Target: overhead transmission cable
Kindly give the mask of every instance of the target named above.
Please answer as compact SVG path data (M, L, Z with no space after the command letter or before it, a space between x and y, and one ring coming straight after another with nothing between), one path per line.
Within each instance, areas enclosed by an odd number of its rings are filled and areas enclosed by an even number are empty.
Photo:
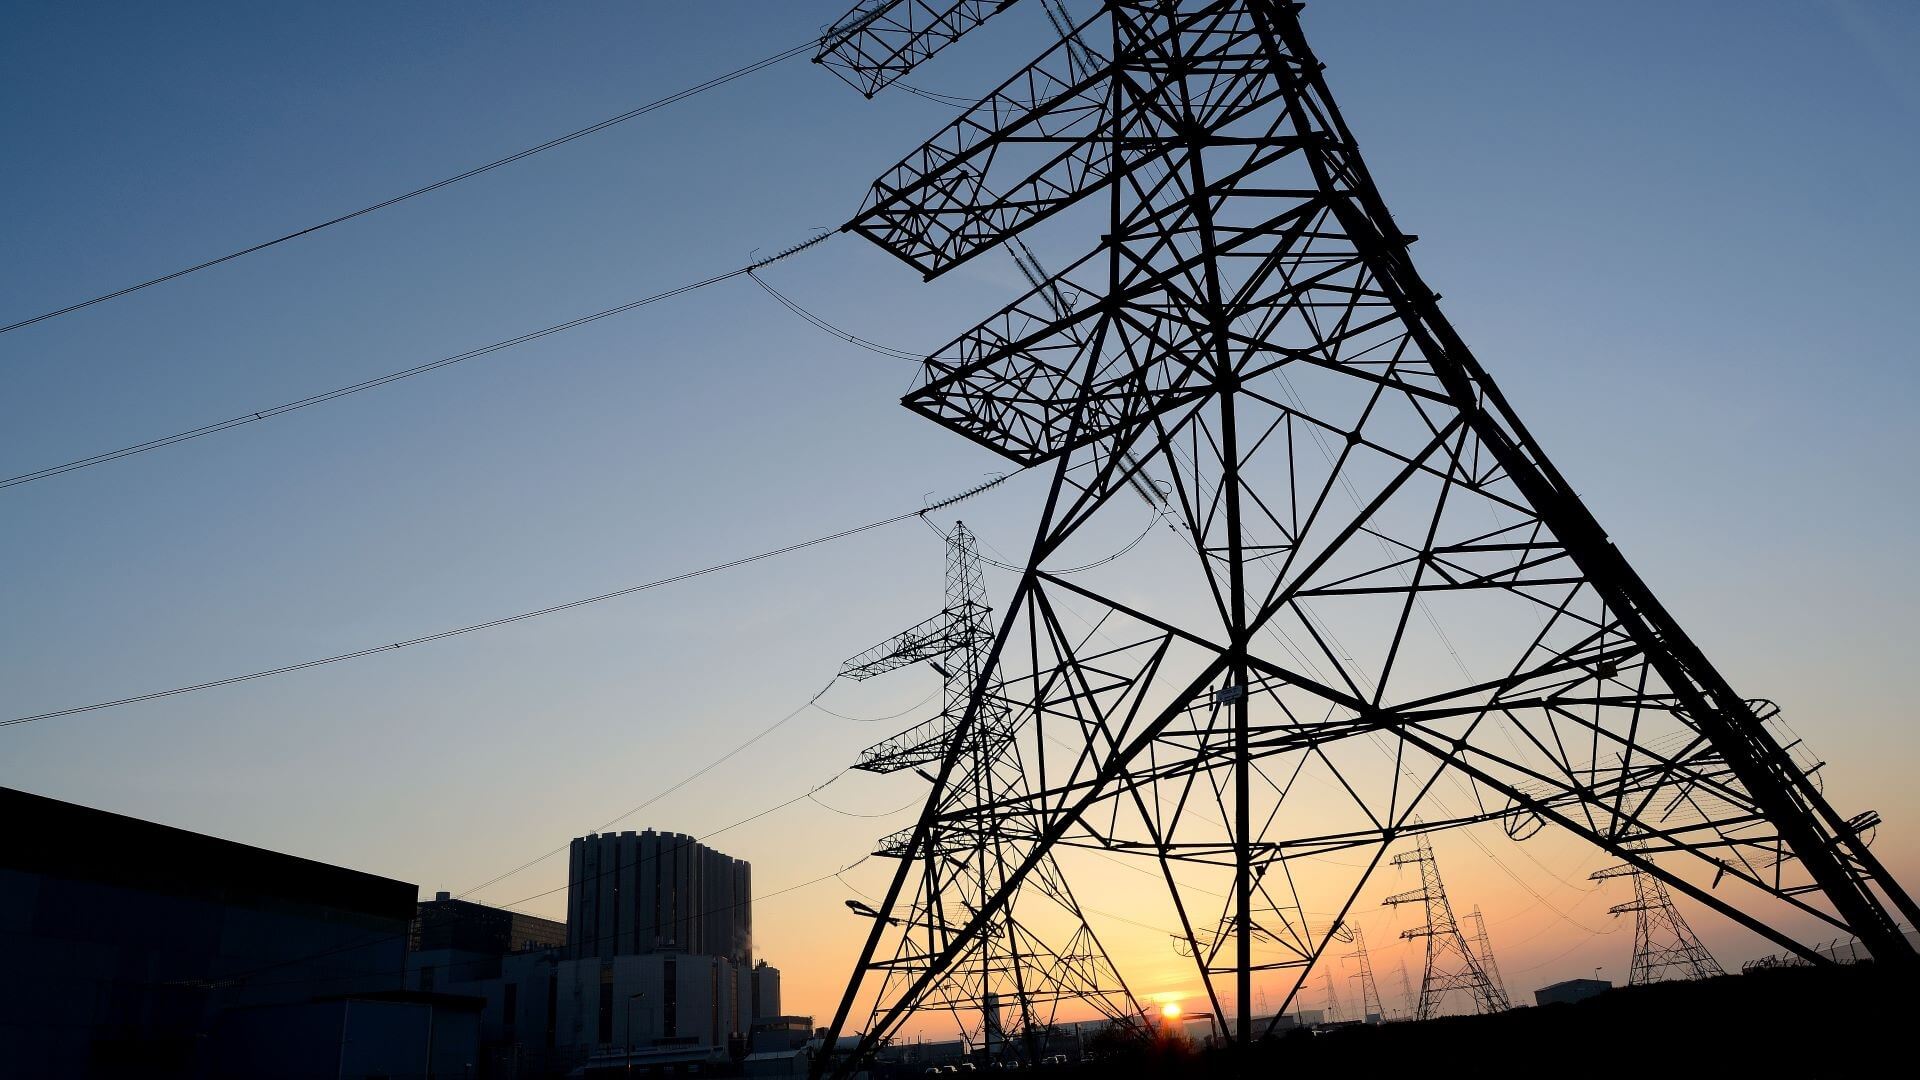
M864 717L847 714L819 705L817 698L809 703L812 708L823 713L843 720L860 723L876 723L894 720L918 710L926 705L941 692L940 687L936 685L928 694L913 704L894 713L876 717Z
M731 823L660 849L653 855L640 857L630 863L618 863L587 876L567 881L560 889L596 882L612 874L658 860L738 828L814 796L853 770L850 766L806 790ZM662 799L792 720L839 681L838 675L810 699L707 766L601 825L601 831ZM245 979L260 973L406 937L402 935L380 934L314 953L278 961L229 977ZM457 894L464 899L512 876L569 847L564 845ZM498 906L515 908L558 891L557 887ZM825 880L825 876L754 898L755 902ZM826 877L842 874L865 861L864 857Z
M0 720L0 727L19 725L185 694L330 665L516 623L705 576L820 545L924 515L962 501L996 486L1016 474L1001 474L956 495L950 496L917 510L902 513L821 536L649 582L537 609L404 640L243 674L110 700Z
M839 681L837 675L804 702L765 728L680 780L594 828L592 832L602 832L673 794L744 751L784 726L812 706ZM568 849L569 844L561 844L555 848L459 893L459 898L465 898L488 888ZM844 773L837 773L833 778L795 799L806 798L839 778Z
M749 272L750 279L789 311L822 331L856 346L879 354L916 363L926 359L946 359L939 353L929 357L926 353L901 349L862 337L833 324L804 307L774 287L757 274Z
M379 211L588 136L687 99L813 50L817 42L809 40L588 126L372 204L301 229L151 279L1 326L0 334L31 326L232 261Z
M560 333L739 277L818 245L835 234L831 230L734 269L606 309L443 358L231 418L199 426L148 441L0 480L1 490L223 432L335 400Z
M263 987L337 982L354 973L314 976L260 983L249 983L252 977L271 971L409 938L413 935L411 930L363 938L317 952L280 960L246 971L224 976L223 980ZM672 846L661 848L655 855L641 857L630 863L618 863L597 872L523 898L494 906L509 910L575 886L595 883L604 878L674 854L708 839L805 799L804 793L732 824ZM785 887L738 901L691 913L692 918L735 910L803 889L849 872L874 857L868 853L837 869ZM597 935L578 943L590 947L597 944L603 935ZM475 961L457 961L443 967L450 970Z

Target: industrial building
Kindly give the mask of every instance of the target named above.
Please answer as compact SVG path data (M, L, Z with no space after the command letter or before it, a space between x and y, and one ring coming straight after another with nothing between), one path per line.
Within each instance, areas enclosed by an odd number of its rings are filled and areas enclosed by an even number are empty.
M761 960L753 966L751 978L751 1017L755 1022L781 1016L780 971Z
M571 841L567 929L568 959L607 958L667 950L727 958L739 966L749 965L752 941L750 865L702 845L689 835L649 831L593 834Z
M421 903L415 885L0 787L0 808L14 832L0 852L0 932L9 942L0 996L0 1074L10 1079L121 1075L202 1080L266 1076L352 1078L424 1076L548 1077L615 1057L642 1070L716 1066L744 1060L755 1019L780 1017L780 972L764 962L753 965L749 865L675 833L604 834L574 839L566 924L439 894ZM791 1050L793 1018L782 1021L781 1053Z
M479 1036L486 1076L552 1076L577 1066L657 1071L724 1064L743 1056L755 1019L780 1015L779 969L752 964L750 867L683 834L649 831L583 836L572 841L565 925L439 894L420 906L412 953L407 960L407 987L418 992L448 992L482 1000Z
M290 1023L311 1039L351 1042L367 1072L329 1072L341 1076L403 1071L433 1059L471 1061L467 1003L403 992L402 980L417 889L411 884L1 787L0 814L9 824L9 841L0 848L0 937L6 938L6 977L0 984L0 1071L10 1078L128 1075L175 1077L287 1075L278 1063L251 1058L255 1046L289 1046Z
M703 845L689 835L649 830L582 836L571 841L565 957L555 968L554 1018L557 1042L599 1055L632 1055L639 1066L725 1061L743 1043L756 1015L756 980L752 962L751 879L749 864ZM778 1010L778 971L766 968L767 1004Z
M563 923L460 899L443 892L418 905L406 965L406 987L421 993L452 993L480 1002L477 1037L481 1076L536 1076L556 1071L556 1064L578 1056L560 1043L555 1018L558 990L558 967L567 937Z
M1536 1005L1543 1006L1552 1004L1571 1003L1589 998L1612 988L1610 981L1577 978L1553 984L1535 991Z
M556 1018L559 1043L595 1053L627 1052L630 1047L642 1062L657 1052L682 1060L695 1047L706 1061L727 1061L735 1041L746 1037L752 1018L746 1013L748 970L725 957L665 951L563 962L557 966L558 988Z
M445 891L436 894L435 899L418 903L410 948L415 954L443 950L489 956L499 956L528 950L563 947L566 942L566 926L562 923L452 897Z

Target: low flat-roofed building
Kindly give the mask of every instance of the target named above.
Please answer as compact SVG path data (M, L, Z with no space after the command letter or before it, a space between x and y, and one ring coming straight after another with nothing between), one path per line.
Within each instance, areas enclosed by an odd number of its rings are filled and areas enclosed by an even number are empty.
M1594 996L1612 988L1612 983L1602 980L1576 978L1553 984L1535 991L1536 1005L1543 1006L1553 1004L1577 1002Z
M749 1050L754 1053L802 1049L815 1034L812 1016L762 1016L754 1019L749 1035Z
M421 902L407 961L406 987L411 991L468 996L481 1002L478 1024L481 1061L475 1074L498 1077L541 1076L562 1072L582 1052L556 1044L557 967L563 954L566 928L563 923L451 897L443 891L432 900Z
M143 1077L193 1076L207 1069L215 1017L229 1009L311 1002L315 998L400 989L417 893L415 885L2 787L0 817L8 822L10 836L0 848L0 939L4 939L6 978L0 982L0 1059L9 1078L120 1075L132 1067Z
M559 948L567 942L565 923L452 897L443 890L432 900L419 902L411 947L416 952L441 950L496 956L539 949Z

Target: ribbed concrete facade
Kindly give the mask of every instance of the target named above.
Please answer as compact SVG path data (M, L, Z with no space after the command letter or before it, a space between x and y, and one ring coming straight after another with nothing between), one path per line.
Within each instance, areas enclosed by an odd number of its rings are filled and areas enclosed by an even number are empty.
M572 958L610 957L670 950L726 958L744 967L749 964L752 951L750 865L698 843L690 835L650 831L595 834L571 841L567 926L567 955Z

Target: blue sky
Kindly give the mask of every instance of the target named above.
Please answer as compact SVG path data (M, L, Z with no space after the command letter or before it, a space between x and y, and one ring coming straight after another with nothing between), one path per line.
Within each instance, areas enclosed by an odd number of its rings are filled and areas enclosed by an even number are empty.
M1453 320L1631 559L1739 687L1777 699L1830 765L1840 809L1886 812L1881 853L1911 880L1920 870L1907 673L1913 637L1915 345L1920 9L1898 3L1324 3L1309 7L1305 24L1373 171ZM821 335L738 281L538 343L225 435L0 493L6 715L35 712L377 644L651 579L895 513L978 482L998 461L897 407L913 369ZM0 783L454 890L477 883L637 803L807 699L849 654L930 613L939 600L940 541L910 523L792 557L538 622L282 679L6 730ZM813 36L837 5L713 0L703 4L164 6L16 3L0 41L0 121L11 167L0 171L0 322L12 321L329 217L615 113ZM951 114L904 93L866 101L821 69L798 61L384 213L0 339L0 473L20 473L431 360L728 269L849 217L869 182ZM844 236L767 274L792 296L861 335L910 349L937 347L1019 291L1008 261L988 256L931 285L864 242ZM828 777L880 731L812 712L631 823L700 833ZM806 803L714 843L752 861L765 891L855 860L888 820L850 820ZM1039 8L1023 4L914 76L927 89L974 95L1037 49ZM1021 480L963 509L988 544L1017 550L1038 511L1039 485ZM802 953L803 928L840 904L829 888L760 911L762 951ZM1546 916L1525 959L1543 984L1600 963ZM906 675L824 698L841 711L879 715L909 706L931 687ZM862 777L831 791L843 810L893 810L913 790ZM546 863L486 895L504 901L559 884L564 868ZM809 1010L841 974L823 968L794 983ZM1085 238L1036 235L1041 258L1064 264Z

